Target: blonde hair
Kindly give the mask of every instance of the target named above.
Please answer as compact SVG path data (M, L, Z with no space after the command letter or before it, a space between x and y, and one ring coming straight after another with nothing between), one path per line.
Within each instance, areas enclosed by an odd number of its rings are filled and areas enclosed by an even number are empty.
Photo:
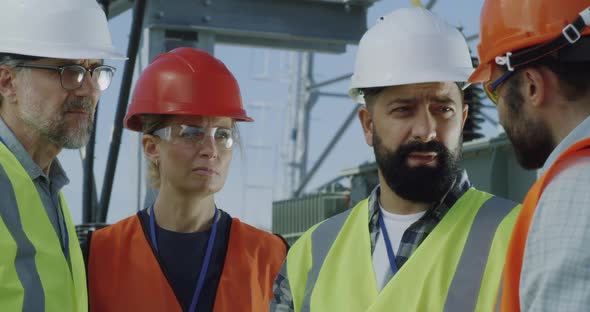
M140 117L142 120L142 131L143 135L147 134L151 135L155 131L161 128L166 127L168 122L174 116L168 115L145 114ZM160 185L160 177L159 166L155 163L148 160L147 163L147 179L149 184L155 189L159 189Z

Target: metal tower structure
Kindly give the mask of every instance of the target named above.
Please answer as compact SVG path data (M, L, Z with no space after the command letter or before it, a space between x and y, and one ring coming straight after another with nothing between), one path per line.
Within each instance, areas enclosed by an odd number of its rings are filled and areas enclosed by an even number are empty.
M287 149L290 156L287 169L290 183L286 185L289 194L295 198L301 195L312 178L353 121L359 106L355 105L329 142L308 170L308 146L310 122L313 108L321 97L335 97L348 99L348 95L342 93L322 92L321 88L344 80L348 80L352 74L348 73L337 77L320 82L316 82L313 74L314 70L314 53L299 53L295 59L290 94L291 117L289 121L291 126L291 134L287 141Z
M311 110L317 99L318 96L308 91L308 86L312 83L313 63L313 55L308 52L297 52L294 57L292 76L290 85L289 104L292 113L290 129L290 137L287 143L291 148L288 148L290 156L289 162L287 167L289 172L289 179L286 186L291 193L301 182L307 170L309 129L311 114Z
M85 174L84 193L89 195L84 198L84 223L105 222L107 216L114 177L121 143L122 123L127 107L138 53L141 42L147 47L147 62L164 52L180 46L186 46L200 48L213 53L216 43L221 43L300 50L306 53L317 52L340 53L346 51L346 44L356 44L366 29L366 9L378 0L287 0L283 1L269 0L183 0L168 1L164 0L100 0L109 17L116 16L133 7L132 27L127 51L129 59L123 71L123 81L120 92L111 144L109 150L106 170L100 196L95 195L97 204L93 205L94 182L92 161L85 162ZM304 168L299 174L299 181L306 171L305 154L305 126L299 136L297 159L299 168ZM87 149L89 160L94 158L94 148L92 143ZM301 86L298 97L303 100L306 96L304 90L305 86ZM300 123L305 122L305 111L302 109L298 119Z

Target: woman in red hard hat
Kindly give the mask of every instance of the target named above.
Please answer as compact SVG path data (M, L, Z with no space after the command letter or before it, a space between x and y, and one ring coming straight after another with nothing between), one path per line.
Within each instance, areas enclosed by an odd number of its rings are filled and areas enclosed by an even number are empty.
M144 133L142 141L144 153L149 163L150 183L160 190L154 204L136 215L94 233L90 242L88 268L90 306L93 311L265 311L269 305L273 281L286 254L286 245L279 237L257 229L232 218L215 206L214 195L224 186L236 138L235 127L236 121L252 121L243 109L238 84L224 64L204 51L190 48L180 48L158 56L143 72L136 85L125 122L126 128Z

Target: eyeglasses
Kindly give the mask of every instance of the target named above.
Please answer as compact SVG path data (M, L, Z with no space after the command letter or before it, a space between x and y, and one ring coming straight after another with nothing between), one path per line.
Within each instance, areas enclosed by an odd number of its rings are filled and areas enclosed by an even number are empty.
M113 67L106 65L101 65L88 69L81 65L74 64L57 66L26 64L19 64L15 67L53 70L58 71L60 78L62 88L69 91L77 89L81 87L85 79L87 71L90 73L92 83L97 90L102 91L106 90L110 85L116 69Z
M225 150L231 149L234 143L234 135L232 129L223 127L216 127L206 128L197 126L183 125L173 125L153 131L153 134L174 144L177 144L189 147L194 147L195 143L203 144L207 137L213 137L215 144L218 149Z
M516 71L511 71L509 70L504 73L497 79L494 81L490 81L486 82L483 84L483 88L486 94L494 104L497 104L499 99L499 87L511 77L515 72Z

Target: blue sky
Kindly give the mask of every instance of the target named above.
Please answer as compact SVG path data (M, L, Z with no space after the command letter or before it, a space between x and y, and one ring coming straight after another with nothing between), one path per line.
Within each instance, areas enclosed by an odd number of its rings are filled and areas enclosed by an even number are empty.
M239 124L243 148L234 151L234 157L226 185L215 197L218 207L252 225L270 230L272 201L288 198L285 191L286 171L285 144L287 132L289 82L288 61L293 55L293 51L230 45L215 45L215 56L224 62L234 74L239 82L246 109L256 122ZM138 182L138 135L125 129L111 197L108 222L113 223L136 212L138 206L137 183L144 184L144 179ZM340 175L341 171L375 159L372 150L365 144L359 122L355 120L343 136L309 184L307 189L312 189ZM355 104L350 99L321 97L312 112L310 135L308 168L310 168ZM124 62L108 62L119 70L111 87L103 93L98 111L97 141L95 167L95 173L100 194L106 163ZM439 0L432 10L453 25L462 26L467 36L479 32L479 17L482 0ZM59 158L69 175L71 182L64 190L75 224L82 223L82 164L79 151L62 151ZM352 72L356 50L356 45L349 45L344 54L316 54L314 76L318 82ZM109 24L115 46L124 53L128 40L131 16L130 10L111 20ZM368 10L368 26L373 25L379 16L384 15L397 8L411 6L410 0L382 0L377 2ZM345 81L322 89L328 92L346 93L349 81ZM488 123L483 132L488 136L495 136L498 130ZM469 44L475 54L477 39ZM496 119L496 111L485 110Z

